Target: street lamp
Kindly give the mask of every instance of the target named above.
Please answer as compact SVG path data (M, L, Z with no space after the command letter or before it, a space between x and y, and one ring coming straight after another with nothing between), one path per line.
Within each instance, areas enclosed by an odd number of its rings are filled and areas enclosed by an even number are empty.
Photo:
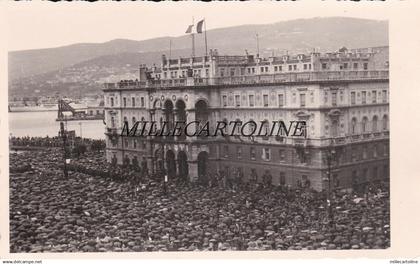
M337 159L337 153L332 141L326 153L327 171L327 178L323 180L328 181L327 196L327 208L329 223L332 228L334 225L333 205L332 202L332 190L331 183L332 179L331 178L332 162Z
M83 138L82 133L82 122L79 122L80 132L80 138L82 139Z
M67 164L69 163L70 159L67 159L67 134L64 128L64 124L61 120L60 125L60 131L59 133L62 138L63 142L63 152L64 150L63 157L64 165L63 170L65 180L66 179L68 179L68 175Z

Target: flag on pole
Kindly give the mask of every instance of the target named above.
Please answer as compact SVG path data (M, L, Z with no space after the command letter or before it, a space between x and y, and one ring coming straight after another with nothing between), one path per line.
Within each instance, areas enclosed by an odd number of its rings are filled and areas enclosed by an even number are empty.
M192 24L193 25L189 25L185 33L187 34L192 33L192 30L194 25Z
M196 27L197 33L202 33L203 31L203 29L204 19L202 20L197 23L197 29Z

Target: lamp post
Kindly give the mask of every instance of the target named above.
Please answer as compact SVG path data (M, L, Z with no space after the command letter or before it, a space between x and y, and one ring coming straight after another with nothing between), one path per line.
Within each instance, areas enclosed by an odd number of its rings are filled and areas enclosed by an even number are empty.
M334 214L333 210L332 193L332 188L331 184L332 180L331 173L333 164L333 161L337 160L337 152L333 141L331 141L330 145L327 149L326 153L327 171L327 178L324 180L328 182L327 191L327 210L330 227L334 227Z
M64 124L61 120L60 125L60 131L59 133L63 140L63 156L64 164L63 171L65 180L66 179L68 179L68 175L67 164L68 163L67 156L67 134L64 128Z
M330 149L327 153L327 161L328 169L327 173L328 179L328 193L327 197L328 214L329 222L330 226L333 226L334 220L333 211L332 206L333 208L331 197L332 197L331 192L331 164L335 154L335 150L334 149Z
M164 179L164 186L163 184L164 190L164 194L167 195L167 188L168 176L169 175L165 174Z
M79 126L80 130L79 128L80 132L80 138L82 139L83 138L82 133L82 122L79 122Z

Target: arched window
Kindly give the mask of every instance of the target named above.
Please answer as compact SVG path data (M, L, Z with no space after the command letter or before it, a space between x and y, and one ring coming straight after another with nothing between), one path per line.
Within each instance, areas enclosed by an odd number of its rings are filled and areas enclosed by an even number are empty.
M351 125L351 134L356 134L357 132L357 120L354 116L354 118L352 118Z
M386 115L383 116L382 127L383 125L382 129L385 130L383 131L388 130L388 116Z
M377 125L378 117L375 115L372 120L372 132L377 132Z
M362 133L366 133L367 131L367 127L368 119L367 117L363 117L362 122Z

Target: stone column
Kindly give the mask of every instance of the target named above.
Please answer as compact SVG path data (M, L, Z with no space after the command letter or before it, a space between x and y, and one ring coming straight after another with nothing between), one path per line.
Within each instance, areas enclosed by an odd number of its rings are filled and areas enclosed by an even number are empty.
M187 125L190 124L187 129L188 133L188 135L192 135L197 133L199 131L195 131L197 130L197 124L195 123L196 119L196 116L195 109L189 109L185 110L187 111L186 123ZM197 137L195 136L187 136L187 141L191 141L196 140Z

